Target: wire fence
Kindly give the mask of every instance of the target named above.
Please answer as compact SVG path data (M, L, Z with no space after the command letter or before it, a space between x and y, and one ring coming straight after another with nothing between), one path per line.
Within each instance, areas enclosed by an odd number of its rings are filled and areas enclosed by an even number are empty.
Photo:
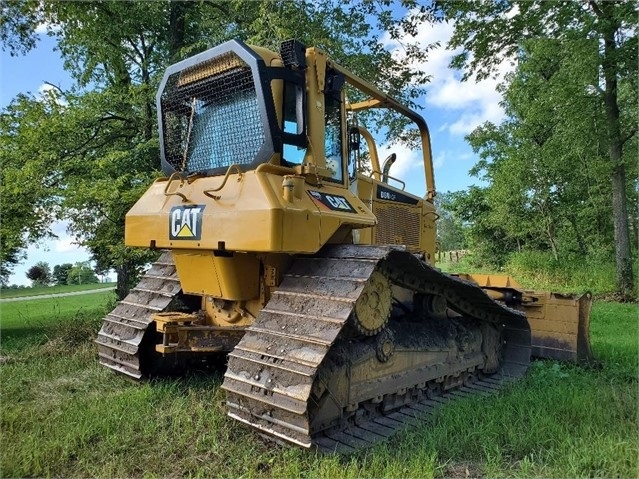
M455 250L451 251L436 251L436 262L459 262L463 257L470 252L467 250Z

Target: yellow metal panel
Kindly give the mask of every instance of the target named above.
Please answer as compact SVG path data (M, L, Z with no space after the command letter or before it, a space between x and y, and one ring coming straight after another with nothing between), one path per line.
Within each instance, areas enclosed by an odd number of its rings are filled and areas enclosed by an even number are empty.
M283 217L283 222L281 230L282 238L282 251L295 251L299 244L314 245L315 250L319 250L322 245L320 232L321 228L321 221L320 216L309 210L313 206L309 205L309 209L292 210L288 210Z
M433 264L435 263L436 240L436 220L438 216L435 211L435 206L429 201L425 200L421 202L422 209L422 213L420 243L420 252L425 252L427 260Z
M190 294L209 295L217 297L222 297L223 295L221 287L212 254L203 254L198 251L194 251L174 250L173 257L182 288L185 293Z
M326 54L318 49L312 48L308 48L306 52L307 69L306 74L307 87L306 91L307 97L307 133L309 142L304 163L312 163L321 168L326 168L325 147L325 125L324 86L326 63Z
M187 182L171 184L171 194L166 195L167 180L157 180L127 214L125 230L126 245L133 246L194 250L219 250L257 252L314 253L343 225L361 227L375 224L375 218L360 200L344 188L338 186L302 184L298 195L285 200L284 176L259 170L240 174L230 174L224 186L209 197L202 191L218 189L222 181L221 177L198 178ZM315 200L312 194L331 196L351 206L346 210L327 206ZM188 199L185 203L180 196L174 193L179 193Z
M373 183L373 179L358 173L357 179L351 188L367 208L372 211L373 207L372 199ZM374 233L375 227L371 227L367 228L362 228L354 232L354 242L357 244L366 244L368 245L373 244Z
M471 274L463 275L475 282L481 287L509 288L518 289L518 290L522 289L521 285L513 278L507 275Z
M207 295L232 300L247 300L255 298L259 295L259 261L255 255L243 253L234 253L231 257L215 256L210 252L203 251L175 250L173 255L178 275L184 292L188 294Z
M561 360L584 361L592 361L592 355L589 339L589 328L591 301L591 294L586 294L580 297L559 295L549 292L526 292L529 298L537 298L536 302L525 302L517 307L525 312L531 327L533 356Z

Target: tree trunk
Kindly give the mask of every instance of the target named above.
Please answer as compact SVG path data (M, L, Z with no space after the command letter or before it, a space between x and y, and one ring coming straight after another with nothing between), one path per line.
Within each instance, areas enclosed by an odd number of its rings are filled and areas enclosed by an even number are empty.
M117 280L116 287L116 293L118 300L122 300L128 295L130 287L129 288L130 270L131 270L129 262L124 263L116 267Z
M189 2L181 1L170 1L169 25L168 38L169 56L170 62L173 63L180 60L180 50L184 47L186 30L185 19L186 12L189 7Z
M612 200L617 280L617 290L623 298L628 298L632 295L633 283L633 276L626 194L625 167L622 160L623 147L618 100L617 79L618 65L616 59L617 55L615 39L615 35L619 28L618 21L614 17L614 5L602 3L600 11L595 10L602 25L602 31L604 43L604 54L602 60L602 67L605 87L603 96L605 108L607 126L609 159L612 167Z
M612 178L613 215L617 282L617 287L618 291L624 298L628 298L632 295L633 283L633 274L629 232L629 227L625 189L626 184L625 175L625 169L623 164L619 164L613 169Z
M554 236L552 230L552 225L548 224L546 229L546 233L548 237L549 244L551 248L552 253L555 260L558 260L558 250Z

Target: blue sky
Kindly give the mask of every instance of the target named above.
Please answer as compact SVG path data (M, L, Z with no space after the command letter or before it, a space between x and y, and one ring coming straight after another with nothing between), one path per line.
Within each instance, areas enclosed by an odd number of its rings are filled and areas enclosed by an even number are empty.
M486 121L498 123L503 119L503 111L499 105L502 96L495 90L498 80L488 80L477 83L472 81L462 83L460 79L461 73L448 69L448 64L453 53L442 48L431 51L427 62L416 66L432 76L431 82L426 86L427 94L419 101L424 108L421 113L429 124L435 170L435 180L437 191L457 191L479 183L478 179L469 177L467 173L477 159L463 137L469 133L477 126ZM12 57L6 52L0 53L0 108L5 107L19 93L30 93L37 96L46 86L46 82L68 89L73 82L65 71L59 54L54 50L55 41L42 33L37 48L23 56ZM86 250L77 246L67 232L65 223L57 223L52 229L59 239L28 247L26 260L14 269L14 273L9 280L10 284L30 284L25 275L26 270L39 261L45 261L52 265L88 260L89 256ZM406 181L408 191L422 195L425 189L423 183L423 168L417 154L397 146L388 148L381 145L379 155L383 160L391 151L397 153L398 158L390 174ZM452 25L443 23L436 25L424 25L417 34L417 39L425 45L439 40L444 46L453 31ZM388 40L385 46L397 55L403 55L400 45ZM512 66L504 65L500 73L505 74Z

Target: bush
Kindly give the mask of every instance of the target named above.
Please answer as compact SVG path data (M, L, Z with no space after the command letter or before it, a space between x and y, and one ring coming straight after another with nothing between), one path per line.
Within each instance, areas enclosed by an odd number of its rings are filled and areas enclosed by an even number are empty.
M612 293L616 290L616 272L614 262L608 259L594 257L568 256L557 259L549 252L531 251L522 251L524 252L513 253L509 256L505 269L514 277L528 287L536 289L555 290L559 292L581 292L590 291L597 295Z

